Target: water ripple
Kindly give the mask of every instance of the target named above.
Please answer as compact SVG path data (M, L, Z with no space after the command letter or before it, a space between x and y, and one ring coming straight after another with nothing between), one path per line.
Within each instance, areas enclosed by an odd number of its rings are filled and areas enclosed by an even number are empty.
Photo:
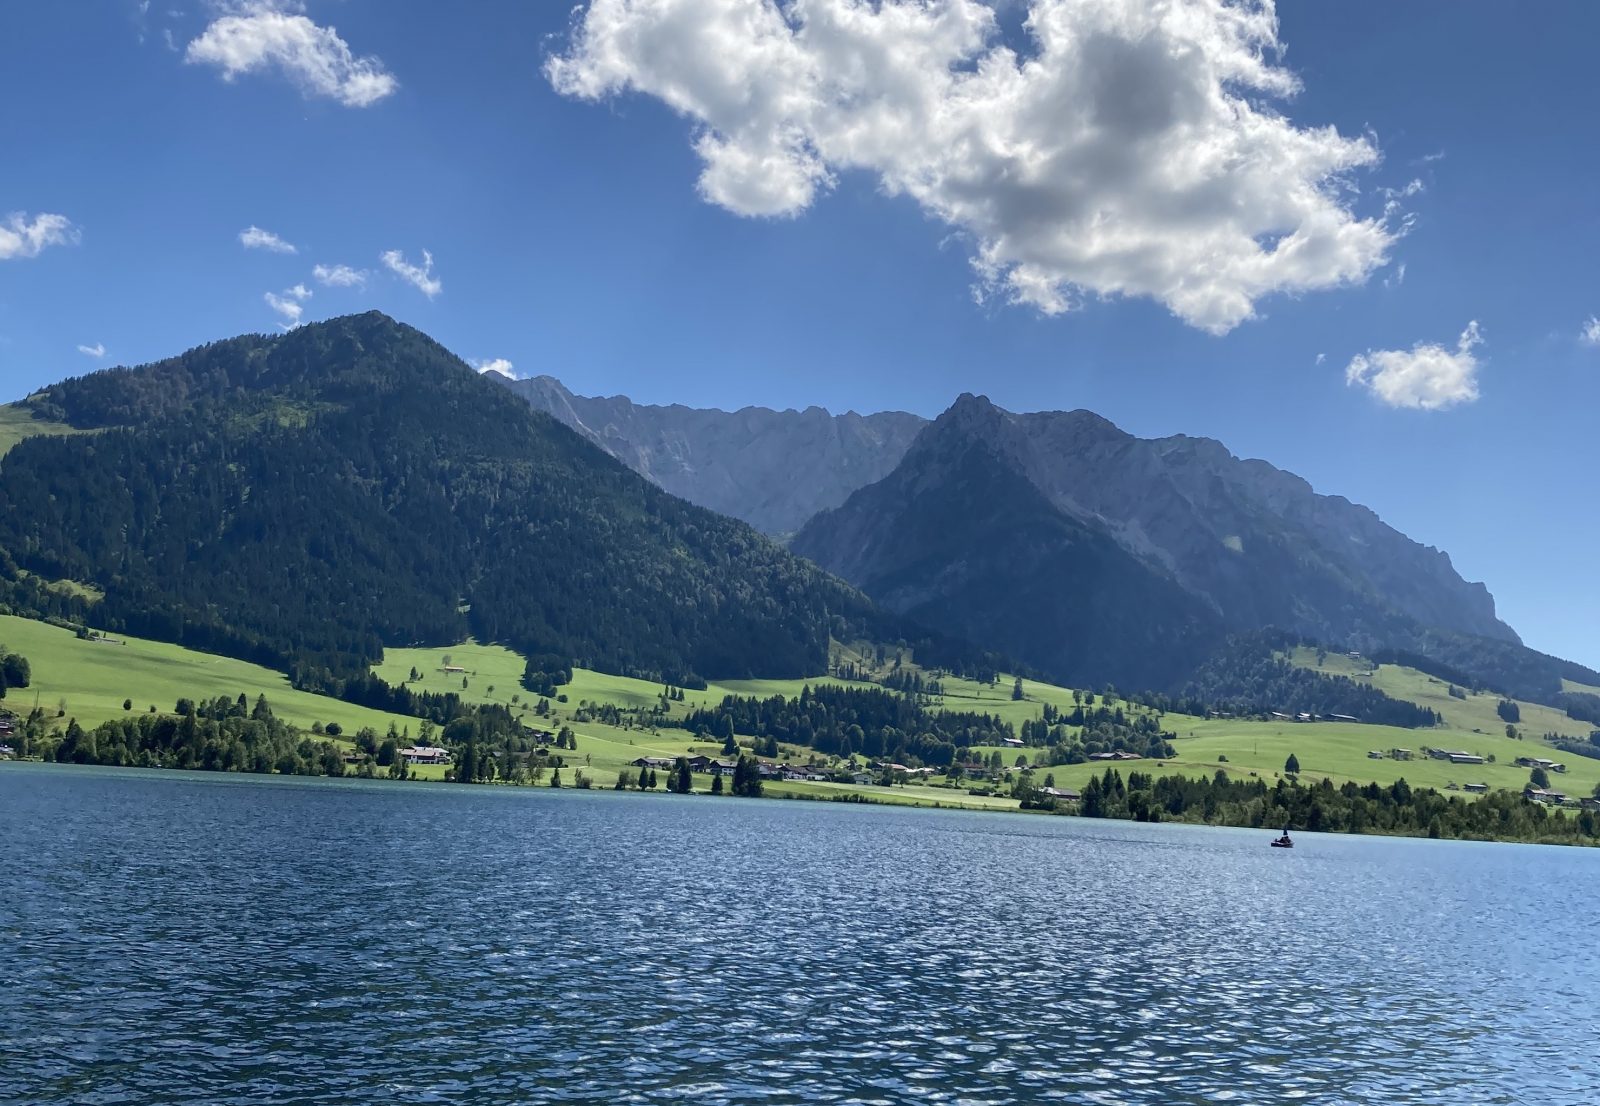
M10 766L0 779L0 1102L141 1106L156 1103L951 1103L1577 1103L1600 1087L1600 971L1582 912L1553 904L1541 889L1594 887L1600 855L1551 849L1315 836L1287 857L1251 833L935 812L572 792L520 792Z

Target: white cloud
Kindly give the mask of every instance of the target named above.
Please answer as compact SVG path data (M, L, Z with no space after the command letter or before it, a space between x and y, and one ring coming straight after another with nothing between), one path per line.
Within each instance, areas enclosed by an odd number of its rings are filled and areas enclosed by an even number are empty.
M99 359L104 357L107 351L105 346L101 343L97 343L92 346L83 344L79 344L77 348L79 352L92 358Z
M364 288L368 278L367 270L358 270L346 265L340 264L332 266L317 264L313 270L313 277L324 286Z
M1600 318L1592 314L1585 322L1580 331L1579 337L1582 344L1593 347L1600 347Z
M297 284L279 294L269 292L264 294L264 298L269 307L280 315L283 320L280 324L285 330L300 326L304 308L304 301L312 297L313 293L302 284Z
M518 378L511 361L504 358L493 358L481 360L473 360L469 363L481 373L496 372L514 379Z
M31 218L24 213L17 212L7 215L0 223L0 260L35 257L48 246L77 243L80 233L66 217L58 214L41 213Z
M547 63L546 74L559 93L592 101L634 91L660 99L694 123L703 198L744 216L796 216L849 169L872 173L889 195L906 195L971 241L981 297L999 295L1052 314L1073 308L1085 295L1153 297L1190 324L1221 334L1254 315L1260 298L1361 282L1384 261L1396 234L1387 216L1357 217L1351 174L1380 160L1371 140L1291 123L1274 106L1298 91L1298 79L1275 61L1282 51L1272 0L1026 0L1027 50L1019 54L1001 35L993 0L585 0L564 50Z
M399 85L377 57L357 57L333 27L321 27L303 14L298 4L273 0L239 0L186 47L186 62L218 67L227 81L245 73L277 67L307 95L327 97L350 107L367 107L392 94Z
M390 250L380 254L380 260L392 272L418 289L431 299L442 291L442 282L432 275L433 257L427 249L422 251L423 264L419 266L408 262L401 250Z
M1326 359L1326 354L1320 351L1316 356L1314 362L1315 365L1322 365Z
M297 247L270 231L252 225L239 233L238 237L241 244L248 249L262 249L272 252L288 254L297 254Z
M1482 342L1478 323L1472 320L1461 334L1454 352L1437 343L1419 342L1409 350L1370 350L1352 359L1346 370L1347 384L1366 388L1381 401L1391 407L1427 410L1438 410L1477 400L1479 396L1477 377L1479 362L1474 351Z

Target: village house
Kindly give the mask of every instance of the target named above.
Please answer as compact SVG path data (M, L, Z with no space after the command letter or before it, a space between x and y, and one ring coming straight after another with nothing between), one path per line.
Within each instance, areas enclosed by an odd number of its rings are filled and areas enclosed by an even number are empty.
M1481 765L1485 763L1485 758L1479 755L1464 753L1449 753L1449 761L1454 764Z
M820 770L804 765L782 765L781 770L781 778L788 781L824 782L828 778L826 774Z
M15 750L10 745L0 744L0 759L9 759L15 755Z
M1088 759L1092 761L1123 761L1143 759L1141 755L1122 751L1090 753Z
M1044 787L1039 789L1040 793L1049 797L1064 801L1077 801L1081 799L1080 793L1070 789L1063 789L1052 787Z
M455 665L446 665L441 667L440 671L446 674L465 674L467 670L464 667Z
M687 758L687 762L691 772L700 773L704 773L709 772L714 761L711 757L701 754Z
M873 783L876 778L870 771L857 771L850 774L850 778L853 783L862 785Z
M1463 786L1463 791L1474 793L1485 793L1488 789L1488 783L1469 783Z
M1566 802L1566 795L1557 791L1537 788L1530 786L1524 790L1524 798L1532 801L1544 803L1548 805L1560 806Z
M672 758L641 756L629 762L633 767L664 770L673 769L675 762Z
M450 753L444 748L428 746L409 746L399 750L398 754L406 763L411 765L422 764L426 765L451 763Z

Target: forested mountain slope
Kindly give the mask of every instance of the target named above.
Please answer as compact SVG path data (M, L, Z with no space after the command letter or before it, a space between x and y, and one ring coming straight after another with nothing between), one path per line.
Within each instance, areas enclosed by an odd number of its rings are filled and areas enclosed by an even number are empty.
M1487 588L1461 579L1445 554L1400 535L1363 506L1316 493L1303 480L1259 461L1239 460L1214 441L1187 437L1141 440L1086 411L1015 415L968 394L921 434L893 473L805 525L791 547L858 585L885 605L1007 653L1069 683L1110 679L1122 687L1176 686L1224 635L1272 627L1344 647L1413 649L1473 668L1483 683L1535 698L1560 694L1562 678L1583 682L1585 670L1528 650L1497 616Z
M1025 480L1019 479L985 434L953 433L946 423L925 432L893 475L854 494L843 508L819 516L796 537L792 548L823 563L892 609L1017 657L1071 686L1166 687L1187 673L1222 635L1216 614L1166 575L1129 553L1106 533L1058 509Z
M39 578L77 581L105 592L93 615L100 625L283 667L363 672L387 644L452 643L471 635L601 669L684 682L699 676L791 676L825 671L829 635L894 640L906 631L859 593L748 527L673 497L473 370L425 335L375 312L303 327L279 336L237 337L139 368L108 370L48 387L25 402L32 414L99 434L23 439L0 460L0 580L13 600Z

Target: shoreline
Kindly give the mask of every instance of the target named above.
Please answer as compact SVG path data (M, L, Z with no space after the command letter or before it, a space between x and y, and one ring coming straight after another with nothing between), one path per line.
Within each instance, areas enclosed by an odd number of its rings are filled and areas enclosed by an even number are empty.
M282 774L74 763L14 758L0 762L0 774L10 766L31 766L22 771L102 772L112 776L126 774L191 783L234 781L240 783L281 783L294 780L294 786L344 785L366 787L378 784L399 794L399 786L425 785L428 794L474 793L528 796L542 792L583 792L592 795L616 795L614 788L528 786L500 783L464 784L428 779L395 780L378 777ZM1021 816L1109 825L1171 826L1275 834L1283 827L1167 818L1153 820L1113 817L1090 817L1079 814L1014 808L946 805L936 802L896 802L877 799L861 792L862 798L836 798L785 793L756 796L756 801L793 802L833 806L983 815ZM1431 837L1426 833L1390 833L1319 830L1291 826L1291 833L1315 838L1361 838L1588 849L1597 847L1600 842L1480 836ZM684 798L733 802L750 802L750 797L693 792ZM653 789L642 793L631 789L624 794L666 800L674 793Z

